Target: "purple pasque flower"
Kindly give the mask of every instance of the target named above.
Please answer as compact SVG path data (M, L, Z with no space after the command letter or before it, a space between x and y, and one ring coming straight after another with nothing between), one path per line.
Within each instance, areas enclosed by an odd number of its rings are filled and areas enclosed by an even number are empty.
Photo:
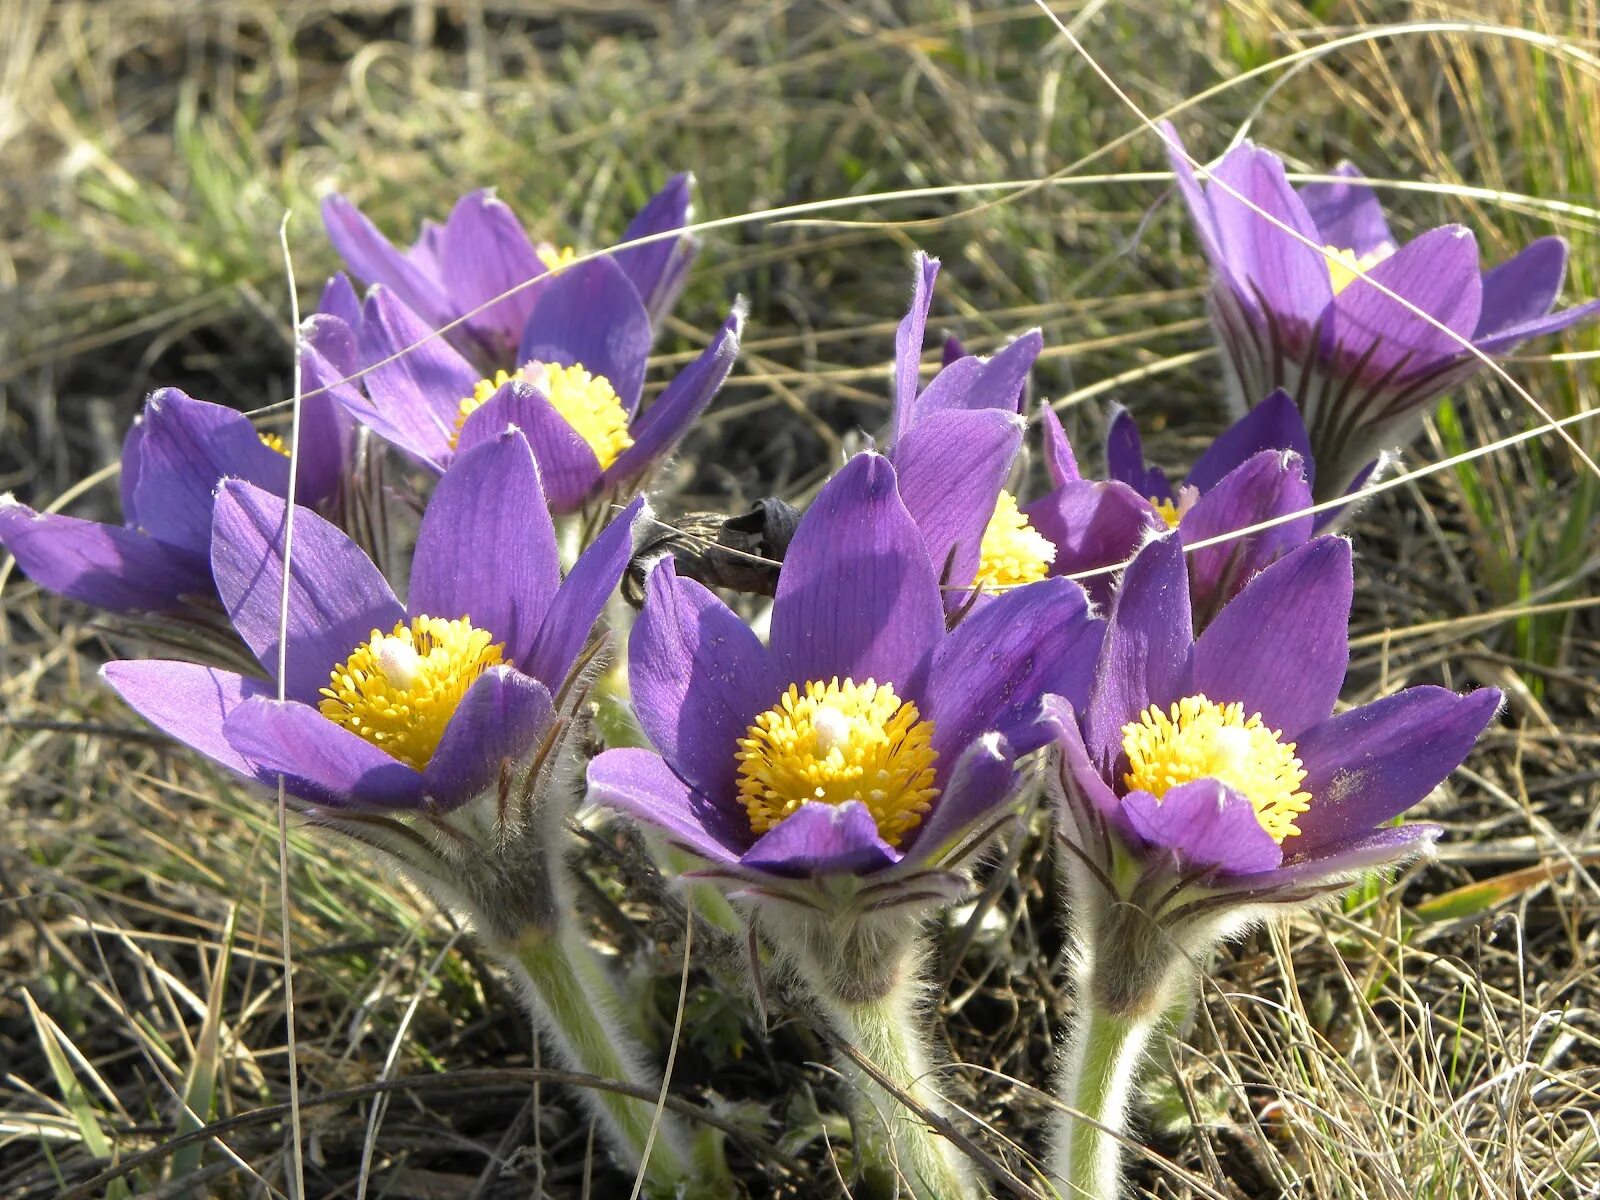
M439 329L465 316L465 336L456 339L462 347L482 352L492 364L506 361L518 349L535 303L535 289L521 286L573 260L572 248L533 242L509 206L485 189L462 196L443 224L425 219L417 241L406 250L397 249L355 205L336 193L325 198L321 209L328 237L353 274L368 285L383 285L432 328ZM698 240L687 233L615 251L610 256L628 281L652 326L659 324L674 304L698 250ZM623 234L623 242L667 234L689 224L693 176L677 173L635 216ZM474 311L508 292L520 288L479 313Z
M1065 580L1047 581L1000 596L948 632L935 569L886 459L870 452L856 456L824 487L802 518L778 579L768 647L707 588L677 576L668 558L653 567L630 643L629 678L639 722L657 750L606 750L589 765L590 797L656 827L708 863L708 874L742 885L745 893L793 901L809 908L891 906L925 901L949 889L952 866L997 824L1016 785L1015 757L1040 744L1032 719L1039 695L1059 684L1082 697L1102 632L1081 589Z
M1460 225L1442 225L1399 246L1373 191L1349 163L1334 169L1340 181L1291 187L1280 157L1245 140L1229 151L1201 185L1170 122L1162 127L1173 169L1215 278L1209 305L1235 405L1241 410L1282 386L1301 408L1318 471L1317 497L1341 496L1386 447L1410 440L1433 400L1479 371L1483 364L1468 346L1487 356L1504 355L1529 338L1552 334L1600 312L1600 300L1552 313L1565 274L1567 244L1557 236L1538 239L1502 265L1480 272L1477 243L1471 231ZM1393 297L1399 297L1433 319L1428 322Z
M281 497L288 492L290 470L287 433L260 432L236 409L195 399L176 388L162 388L151 394L125 439L121 459L121 526L37 511L8 495L0 496L0 541L34 582L48 590L113 613L177 613L215 600L209 559L213 494L224 476L244 480ZM354 368L354 338L338 316L313 316L301 334L303 345L315 323L326 355L307 367L301 422L296 488L301 503L321 507L335 502L347 474L354 441L351 423L331 393L317 390L328 373ZM339 288L332 283L324 298L337 304Z
M1353 582L1350 544L1331 535L1313 539L1262 570L1196 638L1180 539L1169 534L1147 543L1130 565L1114 602L1087 705L1049 696L1044 720L1053 730L1059 758L1061 837L1107 884L1132 878L1118 863L1130 860L1139 866L1129 899L1150 918L1169 926L1245 904L1304 900L1335 887L1358 871L1399 861L1426 847L1439 831L1434 825L1385 826L1421 800L1463 760L1500 705L1500 692L1488 687L1463 696L1435 686L1418 686L1345 712L1333 714L1348 664L1348 621Z
M639 499L600 535L562 580L554 530L531 451L521 431L510 429L475 446L439 481L424 513L411 566L408 603L402 605L366 554L338 529L305 509L294 514L282 685L286 700L277 700L286 508L282 499L247 481L230 479L218 490L210 558L218 592L234 627L265 669L267 680L185 662L153 660L113 662L103 669L107 681L152 724L242 776L272 787L281 775L291 796L330 809L446 811L459 808L497 782L505 762L519 763L537 748L556 717L556 702L632 552L632 527L644 504Z
M1106 438L1107 481L1083 479L1058 418L1046 407L1043 415L1045 458L1054 489L1027 506L1024 517L1055 549L1050 573L1069 576L1121 565L1152 535L1174 529L1186 547L1273 520L1282 522L1260 532L1201 546L1187 555L1196 624L1200 629L1255 573L1314 534L1315 519L1311 516L1313 467L1298 410L1286 392L1279 389L1217 437L1193 465L1181 484L1174 484L1161 468L1147 465L1137 424L1125 408L1115 410ZM1110 571L1081 580L1096 602L1107 603L1113 590Z
M338 393L356 420L436 470L444 470L456 456L514 424L525 432L538 461L546 495L556 514L575 512L596 497L637 487L675 447L727 378L738 350L745 307L738 303L705 350L672 380L652 404L640 407L652 334L648 314L620 265L607 257L561 269L529 292L530 308L515 358L489 378L447 343L389 287L375 286L366 299L360 330L365 390L348 388Z
M922 388L919 367L939 262L918 251L914 261L915 281L911 307L897 329L892 442L888 455L896 471L900 495L920 529L945 591L947 607L961 606L973 587L993 592L1040 580L1048 573L1050 548L1020 517L1014 497L1005 487L1023 438L1024 422L1019 412L1029 372L1043 348L1040 330L1028 330L991 357L970 356L954 339L945 343L940 371Z

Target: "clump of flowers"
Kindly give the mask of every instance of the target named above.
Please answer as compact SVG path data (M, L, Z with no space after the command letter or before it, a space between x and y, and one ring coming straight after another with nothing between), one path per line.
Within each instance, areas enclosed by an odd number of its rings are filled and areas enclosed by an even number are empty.
M1162 126L1173 170L1213 274L1209 311L1227 373L1230 402L1241 413L1283 387L1300 407L1317 470L1317 499L1335 499L1368 477L1383 450L1410 441L1435 400L1482 369L1483 357L1503 356L1531 338L1552 334L1600 313L1600 300L1552 312L1564 278L1568 246L1558 237L1541 238L1504 263L1482 271L1475 236L1463 225L1440 226L1399 245L1372 190L1349 163L1335 168L1336 182L1290 186L1281 157L1246 140L1234 146L1201 182L1174 128Z
M1054 579L1006 593L948 630L936 569L887 460L869 451L852 459L824 488L800 522L780 575L767 647L719 599L663 561L652 570L630 646L631 693L641 726L656 749L605 750L588 768L591 797L660 830L705 863L695 876L719 881L742 903L840 1036L877 1050L876 1062L898 1084L939 1112L948 1107L928 1073L919 998L922 917L964 889L962 867L1011 813L1019 781L1014 760L1040 743L1034 715L1040 695L1059 689L1083 696L1101 632L1079 587ZM897 1161L917 1196L975 1195L965 1160L858 1071L864 1129L882 1121L891 1133L879 1170Z
M472 192L403 250L337 195L323 207L329 236L367 292L336 275L296 339L302 390L288 433L168 388L152 394L122 449L122 525L99 525L0 499L0 539L37 585L113 613L183 628L168 657L113 660L103 677L147 721L307 820L366 846L461 915L513 977L538 1027L564 1066L630 1086L584 1093L601 1140L659 1196L731 1195L721 1144L639 1097L662 1088L640 1008L587 939L569 847L584 797L647 832L665 874L721 904L718 918L799 993L819 1027L860 1054L839 1060L855 1114L855 1159L870 1188L923 1200L965 1200L985 1194L972 1163L936 1125L957 1115L932 1054L924 925L967 892L985 852L1044 789L1065 865L1074 1008L1059 1084L1064 1106L1050 1168L1064 1195L1117 1200L1127 1113L1149 1040L1214 946L1258 920L1332 895L1356 876L1421 854L1439 831L1394 823L1460 764L1500 706L1500 693L1423 686L1337 712L1348 662L1353 553L1312 499L1345 498L1437 396L1492 355L1594 313L1595 304L1552 314L1566 249L1550 238L1481 276L1471 235L1451 226L1397 247L1369 190L1345 167L1338 183L1292 190L1277 157L1244 143L1200 183L1173 137L1174 165L1214 273L1210 304L1239 416L1178 478L1146 462L1138 425L1122 408L1110 419L1104 480L1086 478L1052 408L1038 415L1047 488L1029 490L1025 397L1044 339L1033 329L982 357L949 338L926 385L921 363L939 261L917 253L911 303L895 334L892 418L880 444L839 464L803 513L769 497L717 549L761 568L706 574L772 601L759 617L652 553L645 489L731 375L744 326L742 300L651 404L643 401L651 346L695 256L687 176L675 176L626 229L623 246L588 253L536 242L491 191ZM593 720L592 696L625 689L638 726ZM644 583L637 616L616 598L628 574ZM393 449L411 466L384 477Z
M737 354L744 309L737 304L705 350L647 407L640 407L652 335L647 312L620 266L607 257L561 268L532 293L529 313L513 357L488 375L445 342L387 287L375 287L368 295L361 323L361 350L367 364L364 393L352 388L337 393L358 421L435 470L443 470L457 455L512 423L525 431L537 457L549 500L558 514L577 512L591 501L633 491L676 446L722 385Z
M644 501L638 499L601 533L562 579L555 532L531 449L514 427L466 452L435 488L419 526L404 606L363 551L335 526L243 480L227 480L219 490L213 518L211 569L230 623L258 659L266 679L189 662L162 660L113 661L103 669L108 683L150 722L255 785L283 788L305 817L379 851L445 903L467 914L488 948L508 964L561 1057L574 1069L658 1087L620 997L572 920L573 888L565 862L578 747L586 733L584 662L596 623L627 565ZM657 1121L651 1103L595 1091L591 1107L627 1167L645 1170L661 1188L674 1187L691 1174L690 1141L672 1120Z
M398 249L355 204L335 193L323 202L323 220L330 240L356 278L369 285L381 285L435 330L462 320L465 327L451 338L469 354L481 354L489 363L502 363L519 347L529 325L538 288L533 282L572 263L579 255L573 247L534 241L508 205L487 189L463 195L442 223L424 219L417 240L405 250ZM693 177L678 173L634 216L621 237L622 247L609 254L651 325L657 325L670 312L698 252L698 239L683 230L690 220Z
M1216 944L1271 914L1313 902L1344 888L1361 872L1402 862L1426 848L1440 831L1429 824L1387 825L1423 798L1463 760L1502 702L1499 691L1487 687L1464 696L1423 685L1342 713L1333 712L1348 665L1348 621L1353 585L1350 545L1327 535L1297 548L1255 576L1197 637L1181 541L1169 534L1145 545L1129 567L1113 606L1087 704L1048 696L1044 720L1054 734L1056 760L1051 775L1071 896L1068 918L1075 1007L1059 1088L1063 1103L1090 1119L1060 1118L1052 1166L1067 1194L1115 1198L1127 1108L1149 1039L1170 1007L1192 987L1197 964Z
M211 496L224 477L248 481L282 498L291 486L288 429L261 432L236 409L196 399L173 387L152 392L124 440L120 465L121 526L35 510L8 494L0 497L0 543L37 585L87 605L114 614L156 614L197 627L208 626L217 600L209 569ZM300 502L326 512L338 506L350 475L354 441L353 423L314 375L300 404L301 443L295 465L295 491ZM317 357L333 379L356 370L353 335L335 313L349 293L348 281L336 276L325 291L320 313L301 330L302 341L318 329L329 358Z
M1314 465L1308 456L1306 433L1291 399L1280 389L1229 427L1197 458L1181 484L1174 484L1161 468L1147 465L1137 424L1126 408L1115 411L1106 437L1107 480L1084 479L1055 412L1044 408L1045 460L1054 488L1026 507L1026 518L1054 548L1050 573L1080 578L1095 600L1106 603L1113 593L1113 571L1123 566L1150 536L1174 529L1183 545L1195 547L1188 559L1197 620L1202 625L1258 571L1312 535L1318 521L1311 515Z

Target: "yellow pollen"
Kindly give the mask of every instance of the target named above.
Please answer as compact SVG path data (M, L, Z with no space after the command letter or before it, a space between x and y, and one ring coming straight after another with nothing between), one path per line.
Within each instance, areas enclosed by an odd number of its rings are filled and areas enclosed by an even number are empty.
M973 584L990 589L1000 589L1027 584L1044 579L1056 556L1056 546L1035 530L1019 510L1014 496L1009 491L1001 490L994 511L985 529L980 546L980 558Z
M838 806L857 799L870 811L881 837L894 847L921 822L936 796L932 721L920 720L916 704L901 701L889 684L835 679L805 683L804 694L793 683L775 706L759 715L739 743L739 793L756 835L769 831L810 801Z
M548 271L554 272L570 264L577 259L578 254L575 248L570 246L557 246L546 243L540 245L536 251L538 257Z
M1282 742L1280 734L1263 726L1259 712L1246 718L1241 704L1219 705L1199 694L1175 702L1168 713L1153 705L1121 730L1129 768L1123 780L1130 790L1146 790L1160 800L1171 788L1200 778L1215 779L1248 798L1263 829L1278 842L1300 833L1293 819L1310 808L1311 795L1298 789L1306 776L1293 744Z
M1357 278L1362 276L1392 255L1396 249L1391 245L1383 244L1358 257L1353 250L1329 245L1324 247L1327 256L1326 261L1334 294L1340 293Z
M321 689L320 711L324 716L421 771L431 759L450 719L470 686L488 669L503 662L503 643L494 643L488 630L475 629L469 619L449 620L419 615L408 624L401 620L387 636L376 629L348 658L333 669L329 686Z
M257 435L264 446L286 457L290 457L290 450L284 439L279 434L268 432L261 432Z
M1148 498L1157 513L1171 530L1180 524L1181 515L1177 504L1171 500L1164 500L1153 496Z
M634 442L628 431L628 415L609 380L603 376L593 375L580 365L567 366L551 363L529 362L512 374L500 369L493 377L478 381L472 395L461 399L450 445L455 449L467 418L490 399L501 387L515 379L525 381L543 393L557 411L591 448L604 471Z

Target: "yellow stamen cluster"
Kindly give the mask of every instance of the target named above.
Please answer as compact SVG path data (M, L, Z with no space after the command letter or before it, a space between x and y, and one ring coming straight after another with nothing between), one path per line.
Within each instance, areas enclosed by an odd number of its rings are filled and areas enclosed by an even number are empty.
M258 436L261 442L268 448L286 457L290 457L290 448L282 437L276 433L266 432L259 432Z
M995 590L1032 583L1045 578L1057 552L1055 545L1035 530L1019 510L1015 497L1009 491L1001 490L981 541L979 564L973 581L976 586Z
M1333 291L1336 295L1341 292L1359 277L1363 275L1391 256L1395 251L1395 246L1383 244L1358 257L1353 250L1329 245L1324 248Z
M348 658L333 669L329 686L321 689L320 711L324 716L419 770L430 761L450 720L470 686L488 669L503 662L503 643L495 643L488 631L474 628L468 619L448 620L421 615L410 622L400 621L389 635L376 630Z
M569 265L577 259L578 253L573 246L557 246L546 243L539 246L536 251L538 257L548 271L553 272Z
M493 377L478 381L472 395L461 399L450 445L455 448L467 418L485 403L504 385L517 378L543 392L557 411L593 450L602 470L608 468L633 442L628 430L628 415L609 380L602 376L594 375L579 365L567 366L551 363L529 362L512 374L500 369Z
M1166 524L1169 529L1174 529L1179 525L1182 515L1176 502L1172 500L1165 500L1153 496L1148 498L1157 513Z
M895 846L920 823L936 796L932 721L922 720L915 704L901 701L890 684L835 679L805 683L803 694L793 683L775 706L759 715L739 743L739 794L756 834L767 832L810 801L838 805L857 799L868 808L884 841Z
M1306 775L1292 743L1284 743L1279 733L1264 727L1259 713L1246 717L1240 703L1218 704L1199 694L1175 702L1168 713L1153 705L1122 730L1123 746L1129 765L1124 781L1130 790L1145 790L1160 799L1173 787L1201 778L1213 778L1249 799L1263 829L1278 842L1299 833L1293 818L1309 809L1311 796L1299 788Z

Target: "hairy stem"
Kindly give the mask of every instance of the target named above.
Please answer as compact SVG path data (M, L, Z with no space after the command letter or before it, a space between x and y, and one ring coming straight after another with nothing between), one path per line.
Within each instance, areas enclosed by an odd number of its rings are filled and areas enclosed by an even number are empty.
M558 932L532 931L499 952L517 981L536 1028L567 1069L659 1091L662 1079L638 1040L609 970L569 922ZM585 1098L614 1154L624 1167L637 1172L649 1146L644 1178L652 1191L668 1195L691 1175L689 1142L675 1117L648 1101L596 1089L586 1089Z
M837 1064L854 1087L857 1136L863 1140L858 1149L869 1184L882 1194L904 1194L906 1187L917 1200L967 1200L981 1195L969 1161L957 1147L933 1129L855 1063L846 1057ZM943 1116L950 1106L934 1085L921 1015L916 1010L917 984L914 975L879 997L847 1000L825 995L818 997L836 1033L851 1044L889 1080L923 1107Z
M1096 1000L1090 989L1080 989L1056 1096L1071 1111L1058 1114L1051 1168L1065 1200L1117 1200L1120 1193L1122 1140L1126 1135L1129 1104L1156 1023L1145 1016L1116 1015Z

